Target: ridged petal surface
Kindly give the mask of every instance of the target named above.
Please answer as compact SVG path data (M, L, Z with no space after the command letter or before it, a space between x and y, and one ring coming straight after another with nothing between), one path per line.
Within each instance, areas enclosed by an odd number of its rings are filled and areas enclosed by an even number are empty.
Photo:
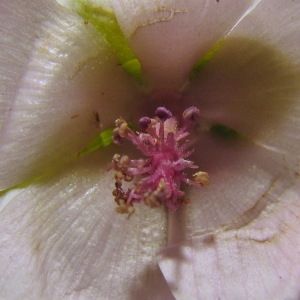
M107 48L106 44L91 25L85 24L82 19L53 1L43 1L26 2L22 1L0 2L0 19L2 25L0 35L4 45L0 49L1 87L0 105L1 113L0 120L1 124L0 163L1 168L0 189L4 189L60 167L66 162L74 159L79 151L83 149L91 139L98 134L101 126L96 122L94 114L98 112L102 126L113 126L115 115L120 116L136 96L137 88Z
M63 172L39 182L13 196L1 213L0 236L0 258L1 264L0 299L71 299L173 299L156 263L155 255L166 243L166 223L167 219L165 210L152 210L143 206L128 220L125 216L117 214L114 210L115 205L111 191L114 186L111 173L106 172L111 153L103 153L79 161L69 167Z

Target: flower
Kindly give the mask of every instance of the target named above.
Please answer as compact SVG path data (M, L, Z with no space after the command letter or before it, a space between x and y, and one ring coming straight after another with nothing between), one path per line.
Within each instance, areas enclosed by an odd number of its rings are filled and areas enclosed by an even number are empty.
M13 1L0 4L2 46L0 51L1 109L1 190L16 187L2 197L0 223L0 259L1 263L0 296L5 299L165 299L234 299L299 298L299 252L299 110L299 3L295 1L214 1L101 1L101 5L110 5L142 68L144 78L135 81L131 75L139 75L138 63L130 52L118 59L91 24L51 0ZM109 128L115 119L122 116L131 122L161 106L169 107L175 115L192 105L199 107L202 119L198 122L195 151L191 158L210 174L211 184L207 189L190 188L187 192L193 204L169 214L166 210L137 206L136 212L129 220L115 213L111 192L114 188L113 176L105 171L118 147L112 146L78 158L78 154L103 129Z

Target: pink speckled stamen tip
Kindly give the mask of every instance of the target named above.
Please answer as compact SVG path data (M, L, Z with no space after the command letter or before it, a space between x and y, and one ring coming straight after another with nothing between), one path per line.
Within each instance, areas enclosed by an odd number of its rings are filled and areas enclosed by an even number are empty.
M208 173L200 171L196 172L193 179L189 179L184 171L187 169L196 169L199 167L191 161L187 159L193 152L193 150L187 150L188 146L189 127L196 122L200 114L199 109L195 107L190 107L183 112L182 117L182 126L178 129L178 121L166 107L158 107L155 112L155 118L144 116L139 121L140 132L132 130L124 119L120 118L116 120L116 125L113 138L114 143L121 145L127 140L133 143L142 153L143 157L139 159L131 159L126 155L114 154L110 169L115 170L115 189L112 193L117 204L116 212L121 213L126 213L129 217L135 210L133 205L139 203L143 203L151 207L158 207L164 204L172 211L177 210L182 204L190 203L181 189L182 182L183 183L200 187L209 185L209 180ZM134 180L133 186L128 188L124 188L124 182L130 182Z

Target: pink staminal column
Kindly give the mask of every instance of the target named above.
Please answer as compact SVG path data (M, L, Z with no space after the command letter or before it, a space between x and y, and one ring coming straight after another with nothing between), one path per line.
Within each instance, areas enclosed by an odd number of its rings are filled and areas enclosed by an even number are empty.
M158 107L155 112L155 117L151 118L146 116L141 118L139 122L140 131L135 131L129 127L127 122L122 118L117 119L113 139L114 143L119 145L123 144L126 139L132 142L142 154L142 158L136 159L131 159L126 155L114 154L110 169L115 170L115 189L113 192L117 206L116 211L119 213L127 213L129 217L135 210L133 205L137 203L142 203L152 207L158 207L164 204L172 211L176 210L183 204L189 203L185 193L182 189L182 183L200 187L209 185L208 173L199 171L194 174L193 179L189 179L184 171L187 169L196 169L199 167L192 161L187 159L193 152L193 150L188 150L188 139L190 127L198 120L200 112L198 108L194 107L190 107L184 111L182 115L181 126L178 125L178 120L172 115L171 111L163 107ZM134 181L133 186L128 188L124 188L124 182L130 182Z

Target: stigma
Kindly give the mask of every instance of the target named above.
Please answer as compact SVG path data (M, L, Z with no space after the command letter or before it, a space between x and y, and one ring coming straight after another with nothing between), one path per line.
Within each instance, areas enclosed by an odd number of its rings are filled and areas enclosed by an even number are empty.
M183 185L191 185L199 187L205 187L209 185L209 178L208 173L199 170L195 172L192 179L184 172L188 169L198 169L198 166L192 161L187 158L192 154L194 150L189 148L189 131L198 119L200 114L199 109L195 107L190 107L183 112L180 120L174 117L171 111L164 107L158 107L153 118L146 116L142 117L139 121L139 131L133 130L123 118L116 119L116 127L113 133L113 142L118 145L122 145L126 140L131 142L142 153L142 157L138 159L132 159L126 155L115 154L112 159L111 165L109 170L114 170L115 188L113 192L117 206L116 210L118 213L131 215L135 212L134 204L144 204L153 208L154 207L166 206L170 211L174 212L182 205L190 202L183 190Z

